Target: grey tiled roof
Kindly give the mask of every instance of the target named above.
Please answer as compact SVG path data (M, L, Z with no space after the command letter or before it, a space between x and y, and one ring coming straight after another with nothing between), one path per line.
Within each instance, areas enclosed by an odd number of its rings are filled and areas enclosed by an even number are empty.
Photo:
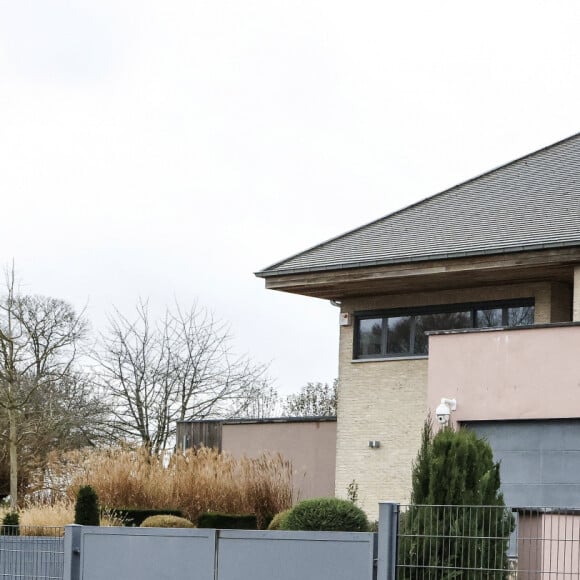
M257 273L260 277L334 269L341 269L478 255L485 255L538 249L580 245L580 133L424 200L275 264Z

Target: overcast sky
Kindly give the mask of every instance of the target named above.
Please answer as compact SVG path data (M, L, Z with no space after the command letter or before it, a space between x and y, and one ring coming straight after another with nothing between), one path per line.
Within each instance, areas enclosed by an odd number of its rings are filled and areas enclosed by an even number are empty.
M580 2L576 0L427 1L255 0L0 0L0 263L14 263L27 291L66 299L80 309L85 305L95 330L101 330L113 305L129 315L137 297L149 297L154 310L176 300L185 306L196 300L230 323L236 350L270 365L270 374L281 392L295 391L308 381L331 381L337 374L338 311L326 301L268 291L252 273L315 244L433 194L459 182L580 131Z

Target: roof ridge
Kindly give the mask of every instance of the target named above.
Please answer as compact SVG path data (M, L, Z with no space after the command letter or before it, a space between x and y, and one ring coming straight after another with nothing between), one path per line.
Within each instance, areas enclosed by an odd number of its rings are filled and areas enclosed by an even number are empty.
M436 198L449 193L459 188L530 158L580 137L580 132L579 132L548 145L479 174L436 193L428 196L413 203L381 217L332 237L326 240L277 262L259 271L254 273L256 276L261 277L273 271L281 265L350 235L405 212L431 201Z

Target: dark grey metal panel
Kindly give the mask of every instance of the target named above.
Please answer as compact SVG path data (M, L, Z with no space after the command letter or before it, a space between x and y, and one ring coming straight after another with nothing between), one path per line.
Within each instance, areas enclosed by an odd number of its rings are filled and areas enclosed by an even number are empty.
M472 422L466 425L488 440L494 452L494 459L501 461L501 472L502 488L507 504L516 507L544 506L566 508L580 508L580 419L568 420Z
M317 246L271 266L257 274L264 277L288 273L357 267L422 260L580 245L580 133L567 139L522 158Z
M220 531L218 566L218 580L238 580L242 579L263 580L373 580L373 565L374 537L373 533L319 532L273 532L231 531Z

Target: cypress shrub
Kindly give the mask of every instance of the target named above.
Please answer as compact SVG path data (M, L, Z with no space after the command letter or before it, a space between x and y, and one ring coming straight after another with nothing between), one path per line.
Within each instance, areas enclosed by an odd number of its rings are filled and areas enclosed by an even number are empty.
M256 514L226 514L214 512L205 512L200 515L197 524L198 528L232 529L258 530Z
M370 528L365 512L350 501L336 498L316 498L301 501L289 511L280 524L280 529L285 530L365 532Z
M400 524L400 562L413 562L412 566L399 568L402 580L418 580L429 574L436 580L447 578L460 573L462 580L479 580L484 569L487 580L506 580L509 576L507 552L509 537L515 526L515 520L510 510L506 508L500 488L500 465L493 461L493 453L488 443L473 432L463 428L456 431L447 427L433 436L430 421L426 421L423 431L421 447L413 467L411 505L408 511L402 516Z
M0 529L0 535L9 536L20 536L19 518L19 514L16 512L9 512L4 515L2 522L2 525Z
M84 525L99 526L100 522L100 518L98 500L97 494L93 488L87 485L80 488L78 492L75 507L75 524Z

